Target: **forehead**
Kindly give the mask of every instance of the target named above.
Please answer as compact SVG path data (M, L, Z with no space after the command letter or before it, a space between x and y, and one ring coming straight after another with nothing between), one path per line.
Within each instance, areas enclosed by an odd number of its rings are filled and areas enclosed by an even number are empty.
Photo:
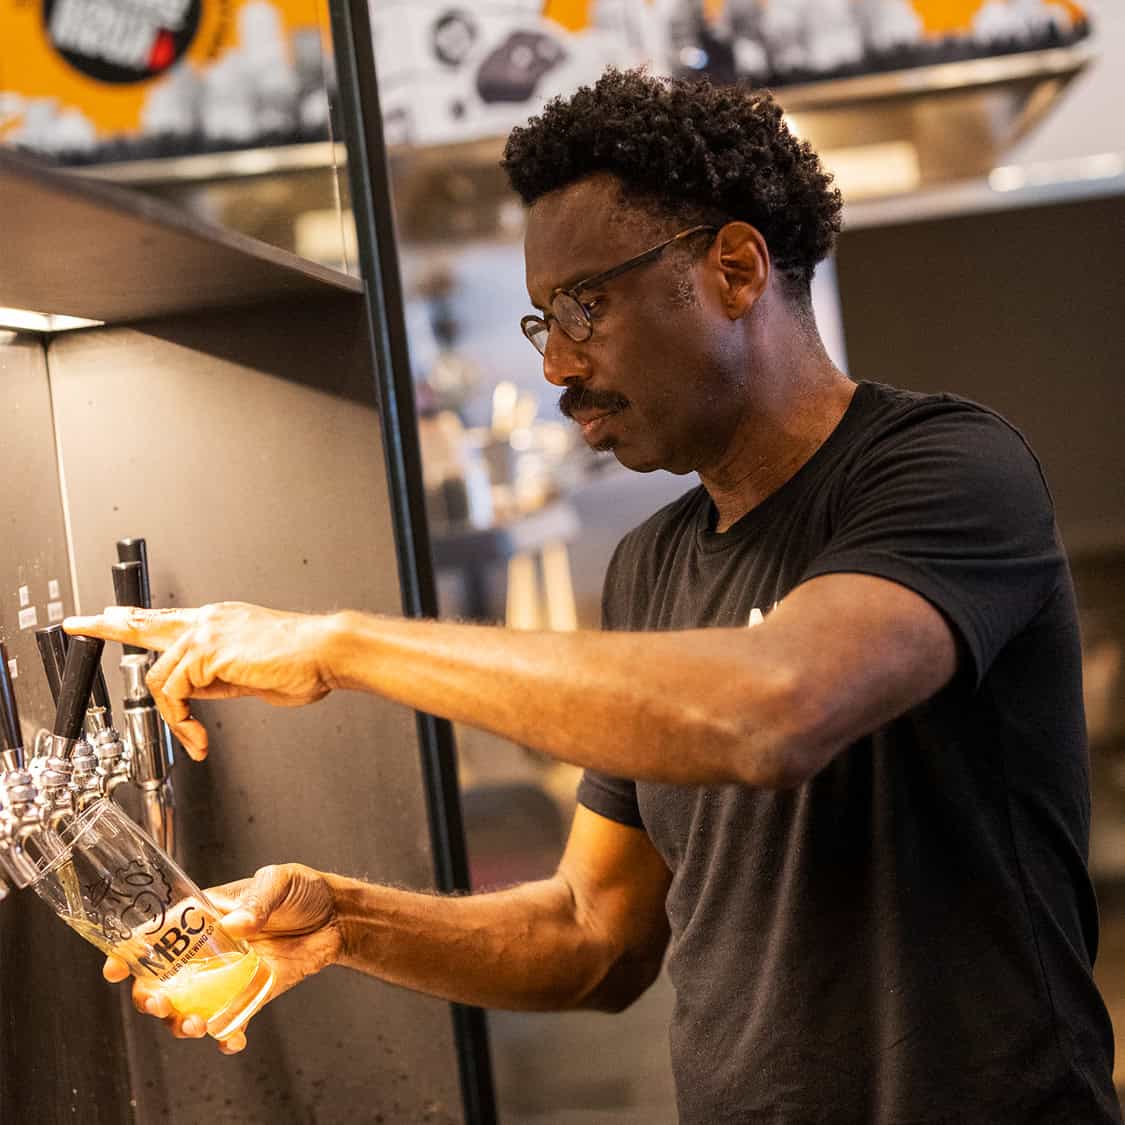
M528 292L534 301L543 305L553 291L612 267L647 248L657 228L656 221L622 199L616 181L609 175L593 176L542 197L529 210L525 239L525 266Z

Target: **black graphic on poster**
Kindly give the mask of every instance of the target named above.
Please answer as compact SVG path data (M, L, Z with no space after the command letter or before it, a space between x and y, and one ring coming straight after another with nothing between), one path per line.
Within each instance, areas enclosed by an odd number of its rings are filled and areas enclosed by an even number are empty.
M48 40L68 63L87 76L106 83L125 84L144 81L164 73L180 59L191 45L200 24L202 0L43 0L43 19Z

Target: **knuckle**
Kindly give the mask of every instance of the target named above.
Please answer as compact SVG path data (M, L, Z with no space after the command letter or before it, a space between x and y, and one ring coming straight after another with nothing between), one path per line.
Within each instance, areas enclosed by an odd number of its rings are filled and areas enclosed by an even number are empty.
M256 918L262 914L263 910L263 901L260 895L252 890L243 893L239 900L237 905L238 909L244 910Z

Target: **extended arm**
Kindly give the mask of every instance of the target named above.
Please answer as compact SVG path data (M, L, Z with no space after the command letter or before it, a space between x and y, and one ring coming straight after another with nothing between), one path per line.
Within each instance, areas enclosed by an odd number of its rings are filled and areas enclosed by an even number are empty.
M765 787L800 784L848 744L929 697L949 680L955 668L955 643L946 619L923 598L898 584L866 575L842 574L820 577L797 588L759 627L650 633L520 633L494 628L376 618L350 613L334 618L325 647L327 673L333 685L372 691L416 708L487 729L572 763L621 776L685 784L735 781Z
M630 777L685 784L735 782L774 788L800 784L851 742L928 698L949 680L955 669L955 640L943 616L923 598L897 583L861 574L829 574L798 586L757 628L647 633L527 633L486 626L377 617L350 612L324 617L283 614L234 603L183 611L109 611L99 618L69 619L67 629L167 650L149 677L155 699L188 751L203 756L207 734L189 712L186 700L254 694L287 705L314 701L336 687L374 692L414 708L486 729L574 764Z
M553 878L493 893L439 898L329 876L345 941L339 963L396 984L470 1005L523 1010L555 1010L587 1007L615 1011L626 1007L646 989L658 972L667 939L664 901L670 875L644 832L614 823L579 805L563 859Z

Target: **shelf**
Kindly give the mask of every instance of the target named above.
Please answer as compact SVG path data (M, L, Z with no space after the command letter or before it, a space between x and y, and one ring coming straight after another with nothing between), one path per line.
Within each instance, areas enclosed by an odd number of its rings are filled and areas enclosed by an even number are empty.
M989 176L902 195L845 204L844 223L845 232L866 228L900 225L937 219L1099 199L1125 195L1125 153L1110 152L1087 157L1024 166L996 168Z
M1014 83L1073 77L1097 57L1096 42L1090 38L1069 45L934 63L928 65L779 87L775 93L788 112L798 113L850 104L875 102L890 98L915 97L1009 86Z
M282 298L307 299L363 292L362 281L212 224L159 200L62 171L24 155L0 149L0 306L109 322L135 321L218 306L241 305Z
M794 129L827 159L857 216L870 201L979 181L1004 162L1004 154L1046 115L1069 83L1097 58L1097 39L1091 36L1074 43L1040 49L941 62L778 87L775 92ZM324 142L81 167L75 170L85 179L125 184L220 215L225 223L290 247L298 245L293 219L304 211L335 207L339 198L334 168L347 158L340 145ZM487 137L449 145L393 148L388 152L399 236L407 243L445 246L476 239L519 239L524 215L499 164L505 138Z
M173 183L207 183L246 178L289 174L345 167L347 159L346 145L327 141L303 143L167 157L157 157L128 161L72 166L71 171L93 179L138 186Z

